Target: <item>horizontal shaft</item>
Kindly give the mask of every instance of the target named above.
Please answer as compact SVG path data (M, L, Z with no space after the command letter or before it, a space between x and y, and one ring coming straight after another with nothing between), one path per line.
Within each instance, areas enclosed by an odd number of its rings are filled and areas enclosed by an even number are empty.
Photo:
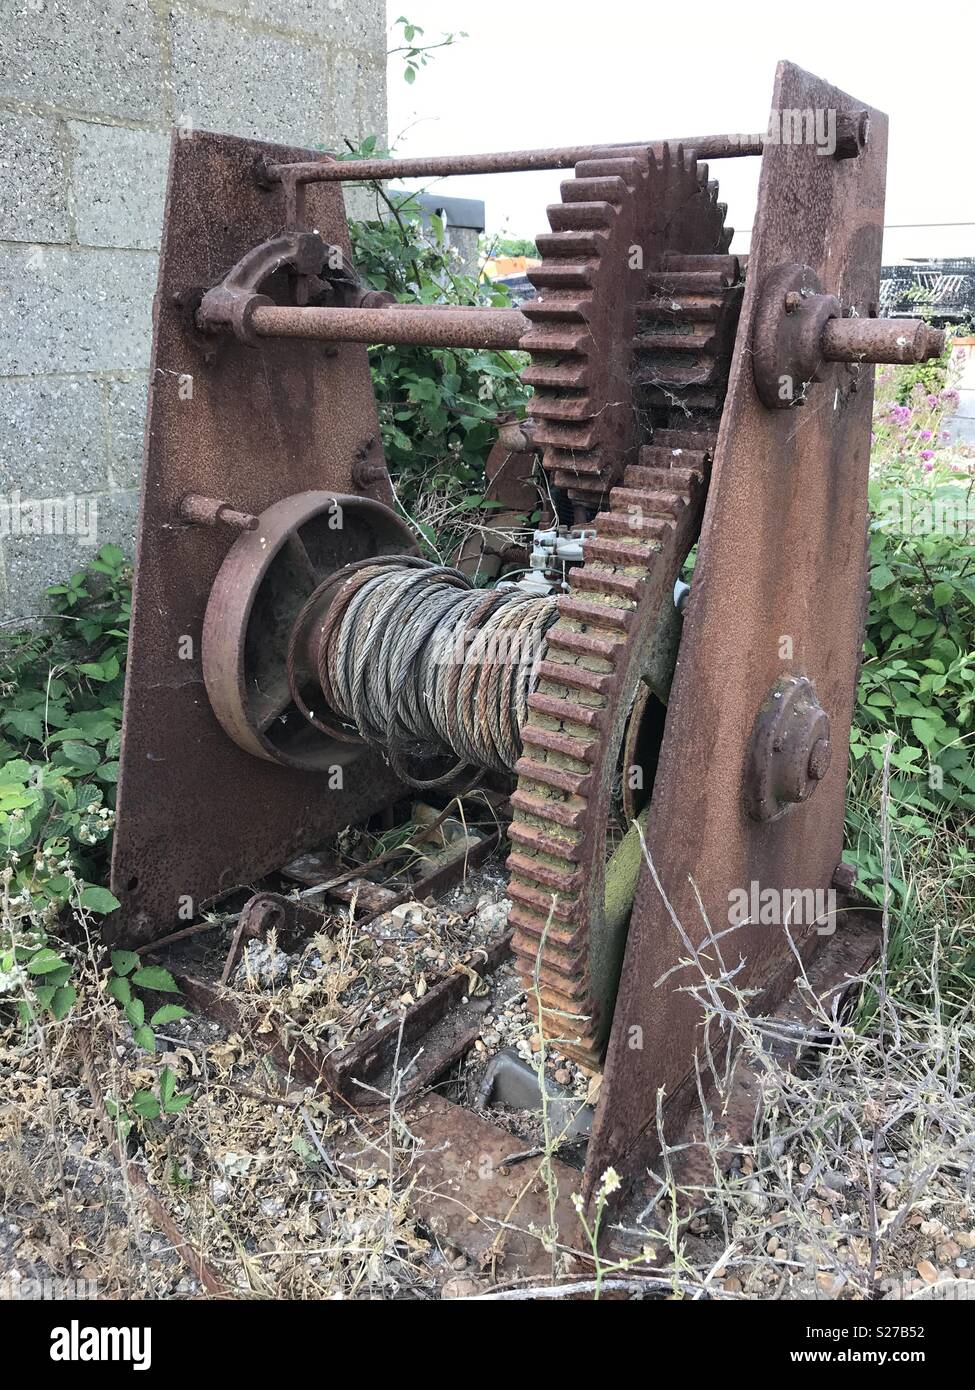
M263 306L255 308L251 321L252 330L259 336L313 339L323 341L467 348L515 349L530 327L528 319L518 310L486 307L473 307L392 305L379 309Z
M660 155L665 144L674 147L679 144L702 160L762 154L764 136L758 134L689 136L674 140L573 146L492 153L380 159L338 160L325 156L321 160L290 164L270 163L264 166L263 177L272 182L287 178L299 182L383 180L411 177L433 177L572 168L579 161L610 155L619 156L630 150L651 148Z
M923 319L831 318L824 327L822 339L823 358L831 361L885 363L917 363L940 356L944 349L945 335L943 331L931 328Z

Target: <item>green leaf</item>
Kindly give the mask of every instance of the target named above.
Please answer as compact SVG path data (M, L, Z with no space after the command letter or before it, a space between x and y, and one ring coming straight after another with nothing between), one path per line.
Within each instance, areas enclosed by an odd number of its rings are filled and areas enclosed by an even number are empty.
M70 765L84 771L90 771L99 765L101 758L100 753L89 745L73 740L68 740L61 744L60 753Z
M159 1086L160 1097L164 1107L176 1092L176 1078L171 1068L165 1067L160 1075Z
M158 1098L150 1091L140 1090L135 1093L132 1099L132 1108L141 1118L150 1120L158 1118L160 1111L160 1104Z
M35 766L23 759L12 759L0 766L0 785L8 783L24 784L30 780L35 770Z
M36 975L47 974L66 968L66 962L54 951L50 948L44 947L34 954L27 966L28 973Z
M134 1042L140 1047L149 1052L155 1052L155 1037L151 1028L146 1024L134 1030Z
M160 966L149 965L140 969L132 976L133 982L142 988L150 989L162 992L180 993L179 988L169 971Z
M72 986L61 986L55 992L51 1008L54 1017L59 1021L64 1018L76 1001L77 992Z
M150 1020L153 1027L158 1027L188 1016L188 1010L179 1005L173 1004L165 1004L155 1011Z
M954 586L946 582L939 582L934 585L932 592L932 602L937 607L942 607L951 603L954 596Z
M100 914L110 913L120 906L119 900L108 890L99 886L90 884L85 886L80 896L79 901L81 907Z
M141 999L132 997L125 1003L124 1010L125 1015L128 1020L133 1026L137 1030L143 1026L145 1019L145 1007L144 1003Z
M128 1004L132 997L130 981L115 975L109 980L106 992L124 1006Z
M137 953L130 951L119 950L111 952L111 960L112 966L116 973L123 976L127 975L137 967L140 958Z
M2 722L7 727L37 742L42 742L44 737L44 729L40 715L35 710L23 710L11 709L4 714Z
M935 727L927 720L915 717L910 720L913 734L926 748L930 748L936 741Z
M184 1109L190 1102L191 1096L185 1093L181 1093L173 1097L165 1106L166 1113L178 1113Z

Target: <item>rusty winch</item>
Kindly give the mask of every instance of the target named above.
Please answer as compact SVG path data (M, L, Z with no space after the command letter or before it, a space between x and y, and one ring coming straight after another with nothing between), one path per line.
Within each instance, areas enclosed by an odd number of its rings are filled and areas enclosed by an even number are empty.
M943 337L920 323L878 318L887 119L790 64L780 65L772 98L781 138L721 136L449 158L353 161L204 133L174 141L158 294L113 878L124 938L144 946L340 831L388 811L413 786L446 788L480 772L508 811L511 949L553 1045L603 1078L588 1147L586 1191L611 1162L636 1184L656 1149L659 1092L675 1125L694 1108L701 1010L673 974L704 923L727 924L729 895L752 884L787 892L841 887L847 751L862 635L873 362L916 362L941 353ZM553 511L535 533L528 576L476 588L461 567L425 562L386 473L365 344L516 348L530 356L528 420L501 430L522 471L537 459ZM566 168L531 277L538 294L519 310L403 304L362 284L351 261L342 187L346 180ZM751 990L756 1011L773 1011L825 939L809 924L792 932L751 919L734 936L738 986ZM443 1182L469 1181L473 1156L518 1146L486 1121L434 1097L416 1111L414 1133L452 1141L431 1163ZM762 158L750 256L736 256L706 159ZM414 1005L406 1035L419 1040L463 1002L454 986ZM258 892L240 922L291 912L281 896ZM788 137L816 114L830 113L831 142ZM850 927L843 964L852 973L874 946ZM352 1064L303 1062L340 1092ZM389 1057L389 1030L356 1056ZM220 989L200 987L196 997L221 1012ZM697 546L689 592L681 579Z

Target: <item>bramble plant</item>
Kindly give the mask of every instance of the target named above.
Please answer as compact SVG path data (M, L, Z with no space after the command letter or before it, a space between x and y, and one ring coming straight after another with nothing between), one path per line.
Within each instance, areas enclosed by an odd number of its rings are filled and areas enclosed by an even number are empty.
M105 885L115 810L125 657L131 598L131 569L117 546L103 546L86 569L47 590L54 612L38 627L19 628L6 635L0 657L0 688L5 700L0 725L0 877L2 884L2 919L0 923L0 994L12 997L25 1024L47 1011L58 1021L66 1016L78 996L72 980L72 921L86 930L92 920L113 912L120 904ZM132 952L115 952L108 988L132 1024L136 1043L152 1052L155 1046L153 1028L186 1014L180 1005L163 1005L146 1023L144 1003L131 986L163 992L178 992L170 973L157 966L142 967Z
M971 460L948 448L945 418L957 401L957 393L946 384L944 364L921 380L915 367L878 374L871 471L870 594L851 753L853 782L861 789L882 767L886 745L891 744L891 824L907 841L930 842L956 827L963 831L975 810L975 659L972 637L975 626L975 479ZM859 797L850 795L848 835L865 890L877 897L882 879L880 857ZM970 871L960 843L952 858L960 873ZM905 892L903 881L892 883L896 894Z
M137 992L137 988L164 993L179 993L179 989L169 971L158 965L140 965L140 958L135 952L118 950L111 953L112 973L107 986L107 993L117 1000L133 1029L134 1042L149 1052L155 1051L156 1042L154 1029L186 1016L188 1010L177 1004L164 1004L155 1010L147 1023L145 1001Z
M17 995L20 1017L26 1022L40 1010L62 1019L75 1001L71 964L58 927L66 912L82 920L112 912L119 904L103 884L113 823L120 737L123 673L129 615L131 571L119 549L105 545L86 570L47 590L55 613L39 626L5 633L0 660L0 690L4 700L0 723L0 855L3 911L0 926L0 994Z
M124 1142L136 1122L151 1122L165 1115L178 1114L189 1104L192 1098L188 1093L182 1093L177 1090L176 1076L167 1065L160 1073L157 1090L142 1089L135 1091L130 1100L125 1104L108 1097L105 1102L107 1112L114 1122L120 1141Z

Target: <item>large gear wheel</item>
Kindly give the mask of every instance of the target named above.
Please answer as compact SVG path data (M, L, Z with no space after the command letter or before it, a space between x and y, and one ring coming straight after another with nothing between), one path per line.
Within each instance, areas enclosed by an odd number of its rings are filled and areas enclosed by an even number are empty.
M533 440L543 449L543 463L556 486L567 490L574 501L598 507L649 438L647 408L668 404L668 391L690 392L707 408L719 356L711 330L722 318L722 296L734 258L725 256L732 232L724 226L725 209L717 200L717 184L708 182L708 169L678 147L665 146L658 157L651 148L582 162L561 186L562 202L547 209L552 232L537 238L542 263L529 274L539 296L522 306L533 327L521 342L533 358L522 379L535 389L527 410L535 422ZM682 309L675 301L684 290L689 298Z
M532 279L552 292L524 307L536 326L524 342L534 358L523 378L536 387L530 413L541 423L534 434L553 482L594 512L595 539L586 542L584 563L571 571L530 704L513 805L509 866L515 956L527 989L539 985L545 1033L566 1053L591 1068L599 1067L610 1023L625 941L626 919L611 921L606 904L607 833L627 721L650 669L676 581L699 532L708 474L725 392L741 294L739 261L726 253L732 235L705 166L665 147L663 154L587 161L563 187L563 203L548 211L554 235L538 239L543 261ZM638 277L619 267L641 236L653 251Z

